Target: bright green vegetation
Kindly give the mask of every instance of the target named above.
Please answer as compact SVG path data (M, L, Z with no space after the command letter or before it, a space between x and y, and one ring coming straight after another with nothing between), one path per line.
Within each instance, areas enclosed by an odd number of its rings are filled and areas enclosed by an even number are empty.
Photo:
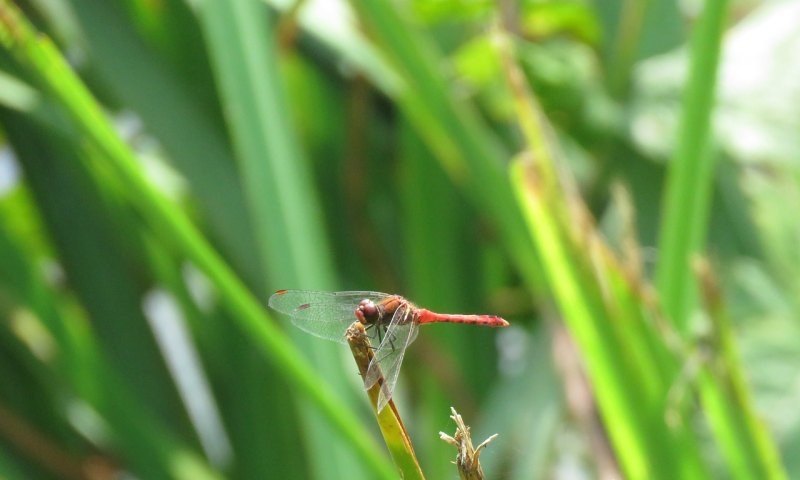
M0 232L0 478L106 478L88 471L129 471L142 479L352 479L395 478L455 478L454 450L437 435L452 430L451 405L463 415L477 440L500 434L480 456L488 478L552 478L557 468L579 468L591 476L617 471L627 478L784 478L800 476L797 382L800 378L800 181L798 129L800 32L780 22L794 17L794 4L707 0L690 13L665 0L479 2L362 0L309 2L193 0L0 0ZM502 331L454 325L425 326L407 354L392 409L375 416L347 347L309 336L266 308L268 294L279 288L397 292L432 310L503 315L513 326Z

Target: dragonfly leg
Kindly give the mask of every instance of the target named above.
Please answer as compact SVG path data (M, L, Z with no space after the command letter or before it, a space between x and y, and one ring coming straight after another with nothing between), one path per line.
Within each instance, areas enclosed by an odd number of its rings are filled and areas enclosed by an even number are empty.
M394 340L396 339L396 335L394 332L390 332L386 334L386 338L390 344L391 348L392 351L396 349L395 345L394 344Z
M372 323L370 324L369 324L365 327L365 331L369 331L370 329L374 328L377 333L379 338L380 338L380 328L375 328L376 324ZM370 332L368 335L369 338L374 339L374 332ZM375 347L370 344L368 348L371 350L377 350L377 347Z
M379 362L383 361L386 358L394 352L392 351L386 351L388 352L384 352L384 354L380 357L378 357L376 356L375 360Z

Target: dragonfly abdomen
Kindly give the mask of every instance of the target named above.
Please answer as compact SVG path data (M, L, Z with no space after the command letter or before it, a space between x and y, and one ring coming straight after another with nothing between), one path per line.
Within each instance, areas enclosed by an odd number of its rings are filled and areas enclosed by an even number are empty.
M429 323L457 323L477 325L492 327L504 327L509 325L507 321L500 317L492 315L474 315L452 314L439 314L426 309L418 309L418 320L420 324Z

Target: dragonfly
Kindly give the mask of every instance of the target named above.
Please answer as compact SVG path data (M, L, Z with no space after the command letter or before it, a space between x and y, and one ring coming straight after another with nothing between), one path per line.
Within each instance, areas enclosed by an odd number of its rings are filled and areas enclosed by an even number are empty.
M294 325L314 336L346 344L345 331L355 320L363 324L372 344L378 344L363 380L365 389L370 389L383 377L383 381L378 398L377 412L381 412L391 399L406 349L416 339L420 325L432 323L458 323L491 327L505 327L510 324L499 316L485 315L441 314L417 306L400 295L366 291L329 292L297 290L279 290L270 297L268 304L272 309L289 316Z

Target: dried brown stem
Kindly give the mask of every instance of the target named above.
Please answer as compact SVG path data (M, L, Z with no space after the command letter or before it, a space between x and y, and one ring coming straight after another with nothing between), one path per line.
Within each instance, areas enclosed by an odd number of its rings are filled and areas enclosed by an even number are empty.
M440 438L458 449L458 452L455 463L458 469L459 475L462 480L480 480L484 479L484 474L479 461L479 457L482 450L490 442L496 438L499 434L495 434L489 437L476 447L473 446L470 434L470 428L466 426L460 414L451 406L452 417L457 427L454 436L450 436L441 431L439 434Z

